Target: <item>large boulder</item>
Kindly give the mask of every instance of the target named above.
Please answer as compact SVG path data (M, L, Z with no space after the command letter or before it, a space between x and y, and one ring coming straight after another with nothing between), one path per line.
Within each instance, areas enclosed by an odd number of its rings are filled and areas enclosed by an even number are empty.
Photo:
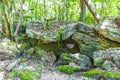
M106 20L102 22L101 25L99 25L94 28L99 34L100 35L104 36L103 37L112 41L118 42L120 46L120 29L116 27L115 23L111 21L114 21L112 20Z
M75 33L73 34L72 39L77 42L81 53L86 55L90 57L94 56L93 55L93 52L99 50L103 49L102 50L106 49L110 47L119 47L120 45L120 34L119 29L117 29L111 25L114 24L111 22L112 24L108 24L108 26L106 21L101 24L94 27L94 26L87 25L83 23L78 23L77 29Z
M93 57L94 62L94 66L98 66L104 68L102 69L111 70L116 70L117 68L117 71L120 67L120 48L108 48L110 49L103 50L95 51Z
M63 40L65 40L71 37L71 36L76 30L77 22L55 22L51 23L49 26L48 25L45 29L43 24L42 26L42 23L35 23L29 24L31 25L27 27L26 32L29 38L30 37L34 39L38 39L38 40L42 42L40 43L48 43L55 42Z
M94 51L99 50L101 46L100 42L96 39L98 38L91 37L87 35L80 33L76 32L72 37L72 39L73 39L78 43L79 47L81 53L86 55L90 57L92 57Z

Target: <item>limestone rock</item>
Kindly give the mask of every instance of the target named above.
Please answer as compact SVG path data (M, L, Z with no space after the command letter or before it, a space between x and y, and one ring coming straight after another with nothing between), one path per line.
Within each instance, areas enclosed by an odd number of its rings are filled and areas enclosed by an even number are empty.
M87 55L82 55L79 53L75 53L77 54L70 54L70 57L74 59L75 59L76 63L83 69L88 69L93 66L92 65L92 64L89 58L90 57L85 56Z
M73 34L72 39L74 40L78 43L79 47L81 53L86 55L90 57L92 57L94 51L99 50L101 45L99 41L94 37L91 37L87 35L81 33L75 32L77 33Z
M120 57L120 48L108 48L110 49L103 50L95 51L93 57L94 62L94 66L100 66L104 69L109 70L115 70L120 68L120 59L119 61Z
M26 32L28 36L34 39L37 39L43 43L47 43L56 42L61 40L65 40L71 37L72 34L76 31L76 27L78 23L76 22L70 22L72 23L68 22L55 22L57 23L53 22L50 26L47 26L48 29L44 29L44 26L39 23L38 24L34 23L31 25L27 27Z
M115 23L113 21L109 20L106 20L102 22L101 25L95 27L94 29L101 35L105 38L110 40L113 41L120 43L120 29L115 27Z
M108 71L116 71L117 70L118 72L118 69L116 65L112 62L108 60L104 61L104 63L102 64L102 68Z
M69 53L66 53L62 54L59 60L58 60L60 64L61 61L61 64L65 64L68 65L68 64L73 66L76 67L80 68L82 70L86 70L92 67L92 64L89 58L90 57L85 56L87 55L82 55L79 53L72 54L72 53L67 54Z
M86 23L79 22L77 28L77 32L86 34L87 35L94 36L95 35L94 32L94 26L85 24Z

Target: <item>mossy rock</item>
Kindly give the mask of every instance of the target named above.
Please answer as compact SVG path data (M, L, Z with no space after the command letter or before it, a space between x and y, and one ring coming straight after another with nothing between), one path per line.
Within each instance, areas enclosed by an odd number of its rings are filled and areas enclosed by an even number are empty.
M99 80L100 77L104 79L102 80L120 80L120 72L118 72L112 71L114 72L110 71L104 71L100 69L94 69L89 71L88 71L84 73L83 72L83 76L97 79L98 80Z
M58 67L58 70L62 72L64 72L68 74L72 73L76 71L79 71L80 69L80 68L67 65L62 65Z
M104 74L104 78L107 80L109 77L109 80L120 80L120 72L116 72L106 71Z
M102 66L103 62L104 64L104 59L100 57L96 58L94 60L94 66Z

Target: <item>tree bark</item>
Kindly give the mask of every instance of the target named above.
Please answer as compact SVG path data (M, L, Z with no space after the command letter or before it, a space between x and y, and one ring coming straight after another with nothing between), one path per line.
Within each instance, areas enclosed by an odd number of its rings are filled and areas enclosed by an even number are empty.
M80 0L81 13L80 14L80 20L81 22L85 22L86 12L86 6L84 1L82 0Z
M97 23L99 23L99 17L100 17L93 4L91 0L84 0L85 3L92 14Z
M19 21L17 27L16 25L16 29L14 33L14 38L16 42L17 40L18 32L20 28L20 24L22 23L22 16L23 6L24 0L22 0L20 4L21 9L20 10L19 17Z

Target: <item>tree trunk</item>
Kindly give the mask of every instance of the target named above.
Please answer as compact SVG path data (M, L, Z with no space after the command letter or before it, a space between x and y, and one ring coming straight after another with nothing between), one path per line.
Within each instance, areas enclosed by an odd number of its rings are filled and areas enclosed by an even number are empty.
M81 22L85 22L86 12L86 6L83 0L80 0L81 13L80 14L80 20Z
M92 14L97 23L99 23L99 17L100 17L93 4L91 0L84 0L85 3Z

